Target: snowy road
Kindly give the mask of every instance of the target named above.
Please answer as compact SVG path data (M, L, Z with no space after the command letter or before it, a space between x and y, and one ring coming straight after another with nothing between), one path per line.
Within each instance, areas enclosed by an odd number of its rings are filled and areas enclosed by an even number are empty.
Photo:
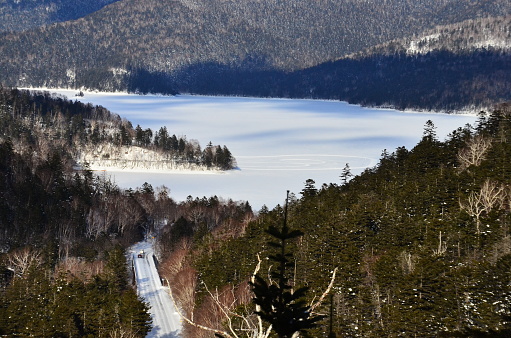
M155 262L153 258L153 250L150 242L145 241L136 244L132 247L130 252L133 257L138 294L150 305L150 312L153 322L153 330L146 336L149 338L157 337L168 338L176 338L180 337L181 327L181 320L169 295L166 287L162 286L161 281L156 269ZM137 255L142 249L144 252L144 258L138 258Z

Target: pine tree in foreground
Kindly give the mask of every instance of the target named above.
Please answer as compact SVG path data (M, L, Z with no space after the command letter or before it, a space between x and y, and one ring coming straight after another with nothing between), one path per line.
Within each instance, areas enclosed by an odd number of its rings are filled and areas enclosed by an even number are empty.
M284 223L281 230L274 226L269 226L269 228L265 231L278 241L267 243L272 247L276 248L279 251L274 255L270 255L269 259L277 264L277 269L270 274L275 283L265 281L258 273L255 277L255 281L251 283L254 294L253 302L260 307L256 314L260 316L262 320L268 323L272 326L272 330L281 338L287 338L294 337L300 332L304 332L308 329L315 327L317 322L325 317L324 316L312 314L310 306L306 306L304 298L308 289L306 286L294 291L289 282L288 269L292 268L293 260L293 254L287 251L287 246L288 242L303 235L303 232L296 230L290 230L287 225L287 197L284 219Z

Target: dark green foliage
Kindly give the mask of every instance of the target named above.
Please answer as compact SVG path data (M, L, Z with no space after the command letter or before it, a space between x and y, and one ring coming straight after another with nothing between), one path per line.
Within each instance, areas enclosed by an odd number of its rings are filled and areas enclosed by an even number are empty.
M0 332L8 336L29 336L36 335L42 337L92 337L103 336L119 332L130 333L135 337L145 337L151 327L151 321L147 305L139 299L134 290L126 287L126 283L112 283L112 272L107 272L105 276L97 275L91 280L85 281L64 273L59 273L51 279L52 271L33 266L21 276L16 276L11 284L5 290L0 299ZM117 256L118 249L114 249L109 260L111 270L113 256L120 261L115 264L126 267L126 261L123 255Z
M261 308L255 313L260 316L262 320L272 325L272 329L279 337L286 338L290 338L297 332L303 332L316 326L316 323L324 317L317 315L310 314L310 307L306 305L305 298L308 287L302 287L294 290L290 284L289 277L290 271L294 265L294 257L292 253L288 251L288 242L304 235L300 230L290 230L287 225L287 199L283 225L280 229L273 225L269 226L266 232L275 239L267 244L276 250L275 254L269 256L269 260L277 264L275 268L270 274L275 283L268 282L258 274L255 277L255 281L251 284L254 295L253 302Z
M478 234L475 216L462 207L473 193L480 193L486 180L507 187L511 182L509 171L511 128L508 105L504 105L472 127L464 127L452 132L444 142L436 139L434 124L426 123L423 137L415 147L409 150L401 147L391 153L384 151L378 165L367 170L341 185L325 185L309 194L305 188L302 197L289 203L289 227L303 230L304 235L285 244L292 256L292 285L309 287L304 299L308 302L323 293L333 270L339 266L338 274L329 300L325 300L319 313L331 313L330 318L316 323L320 326L308 330L312 337L328 335L373 337L390 336L438 336L503 337L509 334L511 323L509 258L511 253L509 197L502 193L503 204L496 203L480 215L481 230ZM270 230L271 239L263 230L266 224L281 224L284 211L279 206L273 210L264 210L256 221L250 223L243 237L224 243L218 251L198 260L204 263L196 265L199 276L207 276L208 284L218 279L218 288L250 277L258 253L273 258L268 262L262 261L261 271L266 272L272 266L272 280L277 283L281 264L290 272L289 257L267 244L270 240L280 251L279 241L283 238L281 229ZM462 168L459 155L478 136L492 139L491 147L487 149L480 164ZM268 304L279 295L278 284L270 284L259 276L254 293L270 314Z
M315 186L315 181L312 179L307 179L305 183L305 186L301 193L305 199L306 196L307 197L312 197L316 195L317 194L317 190Z
M125 255L125 251L120 245L116 245L111 250L107 252L107 262L105 267L106 273L106 278L112 286L112 288L117 290L122 291L126 290L128 286L128 269Z

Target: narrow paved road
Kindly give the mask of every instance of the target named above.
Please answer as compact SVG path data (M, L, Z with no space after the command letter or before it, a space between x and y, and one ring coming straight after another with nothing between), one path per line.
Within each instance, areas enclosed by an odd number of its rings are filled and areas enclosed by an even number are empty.
M162 286L161 281L156 269L155 262L153 258L153 249L150 242L145 241L135 244L131 249L131 253L134 261L135 273L138 294L150 305L150 312L153 322L153 330L146 336L149 338L161 337L162 338L179 338L181 330L181 320L171 299L168 293L167 287ZM144 252L144 258L137 258L138 254L142 249Z

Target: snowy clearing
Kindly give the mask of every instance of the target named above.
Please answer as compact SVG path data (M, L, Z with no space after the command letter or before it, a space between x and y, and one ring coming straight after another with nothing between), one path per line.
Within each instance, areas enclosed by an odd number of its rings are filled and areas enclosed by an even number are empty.
M210 141L214 144L226 145L237 160L239 169L210 175L203 175L208 172L138 170L108 171L106 175L112 175L117 184L124 188L136 188L147 182L155 187L165 185L170 189L171 197L178 201L184 200L190 195L194 197L213 196L249 201L255 211L265 205L271 208L283 203L287 189L298 195L307 179L314 179L318 188L324 183L342 183L339 177L347 162L355 175L377 164L383 149L392 152L398 147L404 146L410 149L420 140L426 121L431 119L437 128L438 138L442 140L454 129L476 122L476 115L457 115L403 112L389 109L371 109L336 101L191 96L187 95L171 97L151 95L143 96L120 93L96 93L84 92L84 97L75 97L76 91L72 90L57 90L71 99L100 105L142 127L156 130L166 125L170 134L198 140L203 148Z

